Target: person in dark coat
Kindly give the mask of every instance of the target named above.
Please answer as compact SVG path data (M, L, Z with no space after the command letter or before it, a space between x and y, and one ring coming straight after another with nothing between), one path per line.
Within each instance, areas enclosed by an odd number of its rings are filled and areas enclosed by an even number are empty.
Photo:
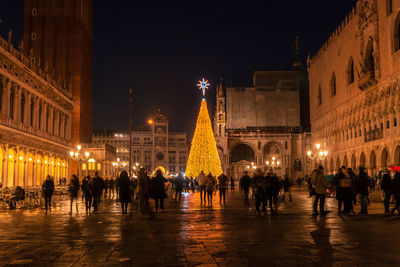
M121 204L122 212L122 214L127 214L127 211L128 203L131 202L131 193L130 189L131 185L131 182L128 175L126 171L122 171L119 178L119 200Z
M83 180L81 185L82 195L84 196L86 211L87 215L91 211L92 197L89 186L90 180L90 176L86 176Z
M230 178L230 183L231 191L234 192L235 183L233 177Z
M350 212L353 213L354 213L354 206L356 205L357 201L357 176L354 171L350 168L348 168L347 171L348 174L352 180L351 190L352 194L352 203Z
M290 191L291 183L290 179L289 179L288 175L285 175L285 178L283 182L284 194L282 198L282 201L286 200L285 199L285 195L287 194L289 195L289 199L290 203L292 200L292 196Z
M390 170L386 170L382 177L381 186L381 188L384 193L384 203L385 215L387 215L389 214L390 202L392 191L392 180L390 174Z
M167 196L165 189L165 184L168 180L163 177L161 170L157 170L156 175L156 176L151 179L150 186L150 197L155 200L155 210L157 214L159 206L163 213L164 209L164 200Z
M360 214L368 214L368 201L369 189L371 185L371 181L368 175L365 171L365 167L360 167L359 169L359 173L356 180L357 180L357 189L360 196L361 209Z
M73 203L75 200L76 209L76 213L78 213L78 205L77 201L79 189L80 188L79 181L78 177L76 175L72 175L72 178L69 185L69 189L68 189L71 201L70 202L70 212L72 215L72 209Z
M137 193L136 195L139 201L139 209L141 214L145 214L149 213L149 205L150 185L150 179L145 169L143 168L142 168L139 170L138 179Z
M181 197L184 183L185 181L182 175L180 174L175 178L174 183L175 197L175 201L181 201Z
M246 204L248 204L248 200L249 190L251 183L251 179L248 175L248 172L246 171L245 170L244 174L243 178L242 176L239 182L239 189L243 191L245 196L245 200Z
M255 208L258 216L261 213L261 215L265 215L265 211L266 197L267 194L265 185L266 183L266 177L262 174L260 169L257 169L254 176L252 180L252 182L254 185L255 195L256 199L255 204ZM261 211L260 210L260 204L261 206Z
M108 183L109 189L109 197L110 199L114 199L115 197L114 193L115 191L115 182L113 178L111 177L109 181L109 185ZM111 196L112 194L112 198Z
M350 176L349 176L345 167L346 166L342 166L339 170L338 174L336 175L337 187L336 197L338 201L338 214L344 213L345 214L350 213L352 210L352 180ZM342 204L344 204L343 207L343 211L342 208Z
M54 183L50 176L51 175L47 175L46 180L43 182L42 186L42 190L44 195L45 201L45 212L47 215L48 207L51 213L51 202L52 196L54 192Z
M395 210L397 210L400 216L400 173L397 171L396 170L392 184L392 193L396 202L395 203L395 207L391 210L391 214L394 214Z
M275 172L274 173L272 167L267 174L266 179L266 186L265 186L267 193L267 197L269 204L271 215L277 213L277 200L280 190L280 184L279 179L276 173Z
M93 213L96 213L98 209L98 201L102 193L103 183L102 179L99 176L97 170L95 173L95 177L91 179L90 178L89 187L91 193L94 211L93 209Z
M219 203L221 203L222 199L224 204L226 203L226 193L228 186L229 181L227 176L223 173L218 177L218 181L219 197Z

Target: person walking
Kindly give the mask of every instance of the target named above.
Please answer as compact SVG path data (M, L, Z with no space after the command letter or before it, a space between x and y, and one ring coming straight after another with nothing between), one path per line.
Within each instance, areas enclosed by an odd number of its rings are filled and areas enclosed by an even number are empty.
M200 194L201 204L203 203L203 199L205 204L206 202L206 187L207 177L202 170L198 176L197 179L198 185L199 183L200 190Z
M385 215L389 215L390 205L390 201L392 193L392 180L390 174L390 170L386 169L384 175L383 173L381 184L380 183L381 188L384 193L384 207Z
M51 213L51 204L52 196L54 192L54 182L51 178L50 175L47 175L45 180L42 185L42 190L45 200L45 212L47 215L48 209L49 209Z
M234 192L235 184L233 177L231 177L230 180L230 184L231 192Z
M347 172L352 181L351 186L351 198L350 213L354 213L354 206L356 205L357 201L357 177L354 171L350 168L349 169L348 167Z
M395 210L397 210L400 216L400 173L397 171L396 170L392 184L392 193L394 197L395 201L395 207L391 210L391 214L394 214Z
M111 177L109 180L109 184L108 182L109 188L109 197L110 199L114 199L115 197L114 192L115 194L115 180Z
M289 179L288 175L285 175L285 180L284 178L283 184L284 194L282 198L282 202L286 201L285 200L285 197L288 193L289 197L289 199L290 203L292 200L292 196L290 191L291 183L290 179Z
M228 178L223 172L218 178L219 197L219 203L221 203L222 199L224 204L226 203L226 193L228 185Z
M212 176L211 172L210 172L207 177L206 185L207 199L208 205L212 205L212 199L214 190L216 186L216 179Z
M351 212L352 210L352 180L350 176L348 174L345 166L342 166L339 170L339 171L336 177L337 184L337 188L336 197L338 201L338 214L347 214ZM343 211L342 208L342 203L343 205Z
M87 214L91 212L92 197L89 186L90 180L90 176L86 176L83 180L81 185L82 195L84 196L86 212Z
M269 203L269 207L270 209L271 215L276 214L277 214L277 209L278 209L277 205L277 201L280 190L281 189L280 184L280 179L277 175L273 170L273 168L270 168L268 172L265 180L266 184L265 188L266 188L267 199Z
M139 201L139 209L141 214L145 214L149 213L149 205L150 185L150 179L145 169L143 168L142 168L139 170L138 179L137 193L136 195Z
M78 212L78 205L77 201L79 189L80 188L79 181L78 177L76 175L72 175L72 178L70 182L68 192L69 190L70 200L70 214L72 214L72 209L73 203L75 200L76 212L77 214Z
M174 182L175 196L175 201L181 201L181 197L183 188L185 181L182 175L180 174L175 178Z
M242 192L243 191L245 198L244 197L245 203L247 206L249 203L249 190L251 183L251 179L248 175L248 173L246 170L244 173L244 176L241 177L239 183L239 188Z
M255 204L256 214L260 216L260 211L262 216L265 215L266 194L266 181L265 183L266 178L262 174L260 169L257 169L255 172L252 183L254 184L255 196L256 199ZM260 209L260 204L261 206L261 212Z
M356 180L357 180L357 189L360 196L361 212L360 210L359 214L368 214L368 200L369 190L371 186L371 181L368 175L365 171L365 167L360 167L359 169L359 173Z
M131 202L131 193L130 189L131 185L131 181L126 171L122 171L119 178L119 201L121 204L122 214L127 214L127 211L128 203Z
M104 199L107 199L108 195L109 183L109 178L107 177L104 181L105 186L104 187Z
M313 172L311 176L311 183L315 191L315 197L313 205L313 215L316 216L320 215L325 217L326 213L324 208L325 204L325 201L327 185L327 181L326 177L323 173L324 169L322 165L313 171ZM320 212L319 213L317 209L318 205L318 201L319 203L319 208Z
M164 201L167 197L167 195L165 191L165 184L167 181L162 174L162 170L157 170L156 175L156 176L151 179L150 186L150 196L155 202L155 210L157 214L159 208L160 206L161 211L164 212Z
M103 184L103 180L99 177L97 170L95 173L95 177L89 180L89 188L91 193L93 206L93 213L97 213L98 209L98 205L99 199L102 193Z

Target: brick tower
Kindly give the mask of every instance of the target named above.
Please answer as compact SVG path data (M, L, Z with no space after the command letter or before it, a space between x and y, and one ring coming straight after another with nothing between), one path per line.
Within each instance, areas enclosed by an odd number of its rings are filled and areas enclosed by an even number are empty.
M60 79L71 83L72 87L72 95L74 103L72 123L72 145L74 146L80 143L87 143L91 141L92 131L92 30L92 24L93 0L25 0L24 15L24 33L23 50L25 55L31 57L50 73L54 73Z

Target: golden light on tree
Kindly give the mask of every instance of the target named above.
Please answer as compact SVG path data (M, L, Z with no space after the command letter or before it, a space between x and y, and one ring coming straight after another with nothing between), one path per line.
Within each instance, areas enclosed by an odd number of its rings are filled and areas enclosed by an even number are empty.
M206 101L203 99L201 103L201 106L196 125L194 136L191 145L186 171L186 176L191 177L197 177L202 170L206 175L211 172L212 175L215 176L222 174L221 162L219 157L209 115Z

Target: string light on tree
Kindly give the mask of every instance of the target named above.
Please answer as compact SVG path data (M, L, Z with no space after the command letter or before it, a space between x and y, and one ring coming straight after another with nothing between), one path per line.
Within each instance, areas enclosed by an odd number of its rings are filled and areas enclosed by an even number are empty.
M214 177L222 174L221 164L218 153L215 139L211 124L211 122L208 111L206 100L203 97L200 109L196 124L195 130L190 149L187 165L185 173L187 177L197 177L202 170L206 174L211 173ZM203 80L199 82L206 82L199 88L203 90L203 96L205 95L205 91L209 85L208 82Z

